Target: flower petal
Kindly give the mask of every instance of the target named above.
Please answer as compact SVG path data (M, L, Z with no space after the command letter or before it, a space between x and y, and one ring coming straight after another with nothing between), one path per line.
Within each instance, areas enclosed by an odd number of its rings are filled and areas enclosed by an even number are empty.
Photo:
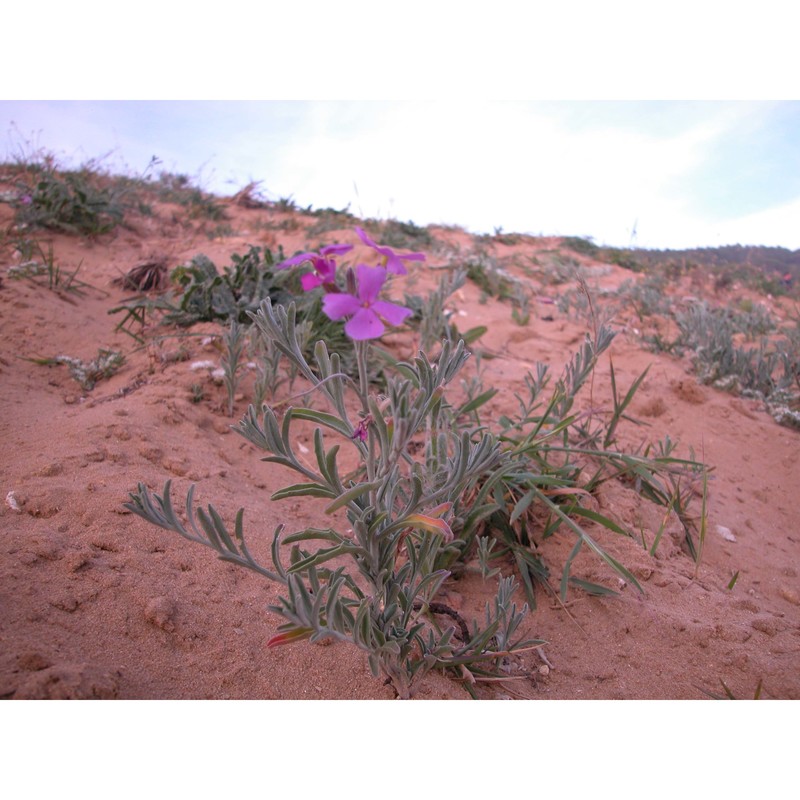
M410 309L391 302L378 300L373 303L371 308L384 319L392 325L400 325L408 317L413 313Z
M387 271L399 274L407 274L407 270L402 261L424 261L426 257L421 253L412 253L401 255L393 253L387 257Z
M358 297L361 302L371 304L376 300L387 277L387 273L385 269L381 267L372 267L362 264L357 265L358 287Z
M385 327L378 317L372 309L362 307L358 311L344 326L345 333L353 340L362 340L378 338L383 334Z
M417 252L404 255L400 255L394 252L393 248L378 245L370 238L362 228L356 226L355 231L364 244L374 249L386 259L385 266L388 271L395 274L408 274L403 261L425 261L425 255Z
M320 249L320 253L323 255L341 255L348 252L353 249L353 245L345 244L334 244L325 246Z
M355 231L364 244L368 245L368 246L380 251L379 247L366 233L363 229L359 227L355 227Z
M347 293L328 293L323 298L323 312L332 320L339 320L346 316L355 314L363 307L357 298Z
M332 258L320 258L313 259L314 268L321 278L323 283L332 283L335 281L336 269L336 264Z
M275 269L283 269L298 265L318 257L316 253L306 252L294 256L276 265L275 264Z
M322 278L318 275L314 273L309 273L302 275L300 280L303 290L307 292L319 286L323 283Z
M407 274L407 270L397 255L392 253L386 255L385 268L386 266L387 271L394 274L403 275Z

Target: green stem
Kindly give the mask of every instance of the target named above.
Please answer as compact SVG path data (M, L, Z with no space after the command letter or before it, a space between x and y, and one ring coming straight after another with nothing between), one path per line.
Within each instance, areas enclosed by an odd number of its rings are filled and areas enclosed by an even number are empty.
M359 378L359 395L363 413L366 417L369 413L368 397L369 393L368 361L369 351L369 340L354 341ZM367 479L370 483L375 480L375 434L372 426L367 425L367 432L369 449L366 462ZM374 489L370 494L370 503L374 506L376 499Z
M369 412L368 405L369 379L368 381L368 355L369 341L354 341L359 377L359 394L363 411L365 415Z

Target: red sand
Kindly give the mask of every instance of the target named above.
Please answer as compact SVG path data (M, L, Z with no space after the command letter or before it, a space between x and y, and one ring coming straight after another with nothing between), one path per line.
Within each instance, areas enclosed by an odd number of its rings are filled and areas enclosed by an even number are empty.
M270 209L247 210L229 205L231 236L211 241L197 224L184 228L168 207L96 242L48 234L58 263L93 286L82 299L4 277L0 286L0 394L0 478L0 696L8 698L392 698L393 690L371 676L364 654L346 643L265 648L281 620L265 610L278 590L257 576L215 559L213 552L150 525L122 508L139 480L159 491L172 478L177 499L195 482L198 503L213 503L228 520L242 505L252 547L264 553L276 523L294 529L323 522L320 509L307 502L270 502L269 495L292 478L268 464L239 436L230 432L223 389L172 356L181 342L175 339L138 349L107 312L128 295L110 282L148 255L165 256L171 268L202 252L222 267L250 244L283 245L287 253L320 243L303 236L310 219ZM654 559L637 542L591 527L601 544L633 571L645 589L644 597L587 554L577 558L573 573L617 588L618 598L595 598L573 591L565 609L541 592L525 629L549 644L519 657L514 666L523 679L480 687L481 697L538 699L621 698L704 698L703 689L721 694L721 679L737 697L752 697L760 681L767 698L800 698L800 534L796 504L799 433L779 426L755 403L697 384L687 362L643 350L634 331L635 319L615 319L618 335L611 348L618 384L626 389L648 365L652 365L631 412L650 426L622 425L619 440L629 447L669 435L714 468L709 485L708 537L699 570L680 547L681 527L672 519ZM479 345L499 356L483 364L485 384L503 389L492 402L491 415L513 410L525 370L545 360L556 377L584 337L585 325L566 318L552 305L538 304L527 327L513 322L508 304L482 298L470 281L453 299L459 327L489 326ZM84 393L64 367L42 367L26 359L66 354L91 359L100 347L121 349L128 360L116 375ZM664 512L617 483L599 493L598 508L651 540ZM472 575L446 586L446 601L469 620L494 593L494 582ZM516 244L482 243L515 276L522 258L558 245L557 240L525 238ZM435 673L422 682L416 698L467 698L463 686ZM556 576L574 542L568 532L558 532L540 550ZM420 293L436 284L444 255L432 253L428 265L412 269L412 291ZM610 404L608 354L599 364L593 388L594 404ZM219 351L199 338L183 341L193 360L219 360ZM613 266L589 284L594 291L618 285L632 274ZM440 230L435 235L464 252L473 245L466 233ZM417 344L412 333L392 334L395 350L409 356ZM565 287L544 287L531 279L540 298L552 297ZM207 399L191 403L191 385L202 381ZM246 409L251 385L245 384L234 422ZM352 231L337 231L324 240L357 241ZM15 263L9 239L1 251L4 267ZM11 225L10 209L0 204L0 224ZM722 537L717 526L730 530L735 542Z

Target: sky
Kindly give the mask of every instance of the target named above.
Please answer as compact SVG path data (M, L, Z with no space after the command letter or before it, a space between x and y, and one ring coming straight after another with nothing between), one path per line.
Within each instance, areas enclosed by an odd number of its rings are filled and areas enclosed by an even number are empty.
M154 169L186 174L208 191L228 195L254 180L269 199L292 198L300 206L345 208L362 217L393 218L418 224L458 224L475 233L509 232L590 237L599 244L673 249L731 244L770 245L800 249L800 102L782 101L269 101L16 101L0 101L0 130L6 134L2 155L7 159L42 148L55 153L64 164L76 166L94 158L111 170L143 175L154 155L161 163Z

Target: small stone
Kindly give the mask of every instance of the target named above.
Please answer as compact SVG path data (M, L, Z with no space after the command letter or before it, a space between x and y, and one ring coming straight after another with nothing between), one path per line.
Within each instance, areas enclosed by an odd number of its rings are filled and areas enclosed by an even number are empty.
M541 665L538 669L539 676L540 675L545 677L549 675L550 671L550 667L546 665Z
M737 542L736 537L729 528L721 525L717 525L716 528L717 532L721 537L727 541L732 542Z
M63 471L63 464L57 460L39 470L38 475L42 477L50 477L60 475Z
M786 587L780 587L779 594L782 598L795 605L800 605L800 593L799 593L793 589Z
M14 491L9 491L6 496L5 501L8 508L17 513L22 513L22 510L20 506L16 495Z

